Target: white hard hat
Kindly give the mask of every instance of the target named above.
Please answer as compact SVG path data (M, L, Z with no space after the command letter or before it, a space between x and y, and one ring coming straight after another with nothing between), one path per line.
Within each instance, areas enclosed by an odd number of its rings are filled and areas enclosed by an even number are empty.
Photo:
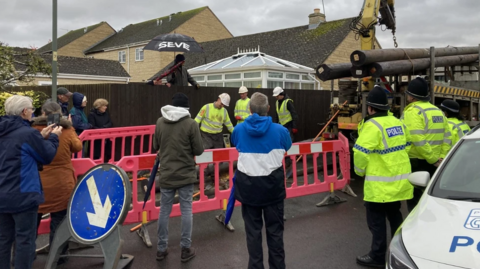
M219 97L221 101L222 104L228 107L230 102L230 98L229 94L225 93L223 93L219 95Z
M238 91L239 94L244 93L248 93L248 91L247 87L243 86L242 85L239 89L239 93Z
M279 94L283 92L283 89L281 87L278 87L274 88L273 92L273 96L275 97L279 95Z

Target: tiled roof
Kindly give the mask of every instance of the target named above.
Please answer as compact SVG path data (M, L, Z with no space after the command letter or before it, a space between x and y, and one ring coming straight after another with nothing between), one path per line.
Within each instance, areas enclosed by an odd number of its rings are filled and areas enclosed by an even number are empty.
M166 16L135 24L130 24L109 38L86 51L85 54L101 51L108 48L146 41L149 41L158 35L163 34L170 33L187 21L209 7L201 7L201 8L180 12Z
M315 68L326 60L329 56L345 38L349 34L350 30L349 25L352 18L321 23L316 29L308 30L308 25L261 33L236 37L220 40L205 42L201 43L205 53L185 53L186 60L185 65L188 69L225 58L233 55L237 53L237 49L256 49L260 46L260 51L269 55L283 59L312 68ZM172 64L170 64L149 79L153 79L165 71Z
M75 30L70 31L57 39L57 49L59 49L74 41L87 33L91 32L92 31L104 23L105 22L100 22L100 23ZM52 44L48 43L42 47L37 50L38 53L44 53L51 52L52 48Z
M86 75L99 76L126 77L130 77L130 76L118 61L110 60L106 60L86 58L73 57L63 56L58 56L58 69L59 73L68 74ZM45 62L51 63L51 55L41 55ZM16 64L15 67L17 70L21 70L25 66ZM16 60L22 61L22 56L18 56Z

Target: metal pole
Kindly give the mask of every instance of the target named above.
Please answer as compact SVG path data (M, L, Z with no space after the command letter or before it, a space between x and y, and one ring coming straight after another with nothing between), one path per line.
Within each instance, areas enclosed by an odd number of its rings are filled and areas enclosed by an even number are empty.
M331 85L330 100L331 98L330 103L331 104L333 104L334 94L334 80L331 80Z
M431 103L434 104L435 104L435 98L434 94L435 80L435 47L431 46L433 47L430 47L430 79L429 77L430 83L430 89Z
M56 101L57 91L57 0L52 0L53 7L52 18L52 95L51 97L52 101Z

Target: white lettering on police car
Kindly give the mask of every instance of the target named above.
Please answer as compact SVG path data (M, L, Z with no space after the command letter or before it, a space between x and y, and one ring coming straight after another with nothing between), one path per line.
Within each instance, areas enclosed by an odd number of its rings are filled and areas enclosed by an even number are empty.
M388 137L391 137L389 138L399 135L404 135L402 128L399 126L394 126L396 127L387 128L386 130Z
M432 119L433 123L443 123L444 121L443 119L445 118L441 116L433 116Z

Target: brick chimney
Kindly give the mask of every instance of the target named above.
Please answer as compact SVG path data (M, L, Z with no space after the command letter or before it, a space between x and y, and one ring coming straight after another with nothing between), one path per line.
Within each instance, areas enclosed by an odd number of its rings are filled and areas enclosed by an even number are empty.
M315 8L313 13L308 16L309 18L309 29L315 29L320 23L325 22L326 22L325 14L321 13L319 8Z

